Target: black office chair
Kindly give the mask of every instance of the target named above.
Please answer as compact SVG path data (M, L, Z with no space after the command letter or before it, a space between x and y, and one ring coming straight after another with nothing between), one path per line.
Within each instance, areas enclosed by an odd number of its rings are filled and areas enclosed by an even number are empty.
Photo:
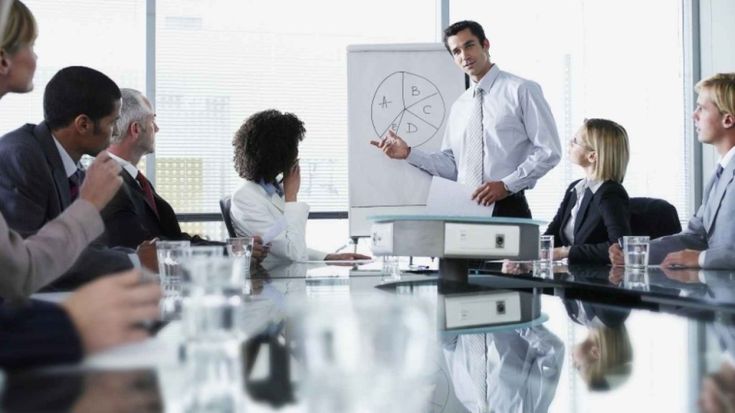
M230 214L231 204L231 196L226 196L219 200L222 217L226 227L228 233L230 237L237 237L232 223Z
M630 222L633 235L647 235L652 239L681 232L682 229L676 208L668 202L661 199L639 197L641 198L630 198L630 206L631 218Z

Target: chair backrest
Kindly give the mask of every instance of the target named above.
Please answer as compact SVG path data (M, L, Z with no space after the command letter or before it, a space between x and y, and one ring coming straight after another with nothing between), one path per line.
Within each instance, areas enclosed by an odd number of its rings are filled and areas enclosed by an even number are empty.
M681 232L682 229L676 208L665 200L653 198L631 198L630 202L631 222L630 220L632 235L648 235L652 239Z
M229 235L231 237L237 237L232 223L230 214L231 204L231 196L228 195L219 200L222 217Z

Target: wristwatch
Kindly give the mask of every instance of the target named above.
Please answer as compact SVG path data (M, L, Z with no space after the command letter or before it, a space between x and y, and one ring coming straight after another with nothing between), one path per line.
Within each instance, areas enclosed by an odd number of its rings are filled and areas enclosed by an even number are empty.
M508 194L512 194L513 193L505 182L501 181L503 184L504 188Z

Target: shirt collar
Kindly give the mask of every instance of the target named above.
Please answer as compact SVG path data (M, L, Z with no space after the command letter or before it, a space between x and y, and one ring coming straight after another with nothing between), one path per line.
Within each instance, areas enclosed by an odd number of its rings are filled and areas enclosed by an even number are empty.
M476 92L478 87L482 89L486 93L488 92L500 74L500 70L497 64L493 64L491 68L479 81L480 82L475 83L473 91L473 97Z
M723 156L719 163L721 165L723 169L727 168L727 167L730 162L735 156L735 147L733 147Z
M127 173L131 175L133 179L137 179L137 174L138 176L139 171L136 166L133 165L128 161L110 152L108 152L111 158L115 160Z
M280 185L274 185L273 183L269 183L265 182L262 177L258 183L265 191L268 195L272 197L274 194L278 194L279 196L283 196L283 191Z
M583 194L586 189L589 188L593 195L599 189L603 182L599 180L589 180L586 178L581 180L575 185L574 189L581 199L581 194Z
M71 157L65 149L56 138L52 135L55 144L59 153L62 163L64 167L67 178L68 178L75 174L79 170L83 170L82 165L73 161Z

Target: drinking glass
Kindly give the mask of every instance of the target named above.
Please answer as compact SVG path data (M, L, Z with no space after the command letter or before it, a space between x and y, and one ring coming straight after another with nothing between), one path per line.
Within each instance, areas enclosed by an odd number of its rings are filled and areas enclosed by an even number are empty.
M623 236L623 250L625 265L627 267L637 269L644 269L648 267L649 249L649 244L650 240L649 236Z
M251 290L250 275L250 270L251 260L254 242L253 238L249 237L235 237L231 238L227 238L226 242L228 255L234 259L233 271L238 271L243 281L243 288L245 293L249 294Z
M183 273L181 262L189 257L191 253L190 241L158 241L156 244L157 256L159 268L159 276L162 292L162 297L160 306L161 310L161 316L163 320L171 320L180 318L181 312L182 279Z
M551 235L541 235L539 238L539 261L542 267L551 267L553 263L554 237Z

